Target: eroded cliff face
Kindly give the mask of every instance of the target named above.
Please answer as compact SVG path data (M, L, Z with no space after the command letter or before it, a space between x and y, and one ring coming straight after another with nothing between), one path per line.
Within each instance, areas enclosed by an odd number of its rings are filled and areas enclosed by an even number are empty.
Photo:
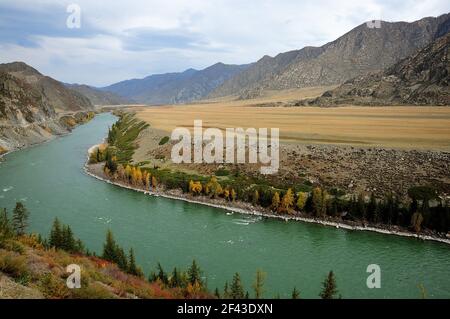
M86 97L67 88L59 82L43 75L23 62L0 64L0 154L9 151L46 141L57 135L65 134L74 126L93 117L93 106Z
M374 105L450 105L450 64L449 59L450 33L447 33L416 53L388 68L384 71L354 78L333 90L325 92L321 97L311 100L301 101L297 105L314 105L327 106L341 104Z

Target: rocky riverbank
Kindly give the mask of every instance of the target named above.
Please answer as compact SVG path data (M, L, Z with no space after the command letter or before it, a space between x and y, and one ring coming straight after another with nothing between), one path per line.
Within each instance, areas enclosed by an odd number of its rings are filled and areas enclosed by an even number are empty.
M191 203L203 205L226 210L235 213L258 216L266 218L274 218L286 221L296 221L320 224L320 225L351 230L370 231L385 234L415 238L421 240L430 240L450 244L450 238L441 237L431 234L417 234L398 227L394 227L388 228L382 225L364 225L361 223L331 219L324 220L306 217L299 215L285 215L275 214L269 210L261 207L255 207L249 203L237 201L233 202L229 202L219 199L213 199L203 196L194 196L184 193L180 190L175 190L167 191L162 188L150 191L141 188L133 187L120 181L109 178L103 171L103 164L90 164L86 163L84 169L87 174L97 179L110 184L131 190L143 193L147 195L167 198L169 199L180 200Z

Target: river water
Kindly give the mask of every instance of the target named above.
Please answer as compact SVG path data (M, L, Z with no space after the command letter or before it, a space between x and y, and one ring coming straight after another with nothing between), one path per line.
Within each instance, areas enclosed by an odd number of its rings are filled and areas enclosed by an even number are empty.
M230 215L224 210L158 197L153 197L107 184L85 174L82 168L86 158L87 149L104 138L115 117L109 114L101 114L88 124L79 127L71 134L45 144L8 154L0 164L0 207L7 207L11 212L16 201L23 201L30 211L30 230L47 236L54 218L58 217L63 223L70 224L75 233L90 249L100 253L107 228L112 229L117 241L125 248L134 247L139 263L147 273L159 262L169 271L175 266L186 268L195 257L203 269L210 289L222 288L226 280L230 281L235 272L240 272L246 289L250 290L257 268L267 273L265 298L277 295L288 298L295 285L303 298L317 298L324 278L330 269L335 272L339 291L343 298L417 298L421 296L419 285L424 285L428 297L450 298L450 246L445 244L360 231L351 231L292 221L264 220L237 214ZM369 263L381 266L381 289L368 289L366 283L367 275L366 270Z

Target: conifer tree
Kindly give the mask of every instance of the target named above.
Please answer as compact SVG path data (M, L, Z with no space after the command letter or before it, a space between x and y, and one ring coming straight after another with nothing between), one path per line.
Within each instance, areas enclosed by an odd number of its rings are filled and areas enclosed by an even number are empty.
M193 285L197 282L201 285L203 285L202 278L201 280L201 275L202 271L201 270L194 259L192 263L192 264L188 270L188 281Z
M29 213L25 206L20 202L17 202L13 212L12 222L13 228L15 233L20 236L25 234L26 229L28 225L28 221Z
M161 280L161 282L165 284L166 286L168 283L168 277L163 268L161 264L158 261L157 269L158 273L157 274L157 278Z
M221 298L220 293L217 287L216 286L214 294L217 299L220 299Z
M117 259L117 245L115 241L111 230L108 230L107 233L106 237L106 241L103 247L103 249L102 258L106 260L111 262L115 262Z
M0 212L0 246L3 241L12 237L13 235L13 230L10 222L8 216L7 210L4 207Z
M300 291L298 290L297 289L295 286L292 292L292 299L300 299Z
M244 291L239 273L235 273L234 277L233 275L233 280L230 289L230 295L231 299L243 299L244 297Z
M127 272L132 275L140 277L144 276L143 275L142 271L136 264L135 257L133 248L130 248L129 252L128 261L128 268Z
M172 273L172 274L169 281L170 287L174 288L175 287L182 287L182 280L179 272L175 266L172 272Z
M323 299L333 299L335 298L338 291L337 289L335 277L333 271L330 271L323 283L323 287L320 296Z
M226 299L230 298L230 294L228 284L228 283L226 280L224 287L223 298Z
M60 248L62 241L62 232L61 225L58 219L59 218L55 218L51 229L48 243L50 247Z

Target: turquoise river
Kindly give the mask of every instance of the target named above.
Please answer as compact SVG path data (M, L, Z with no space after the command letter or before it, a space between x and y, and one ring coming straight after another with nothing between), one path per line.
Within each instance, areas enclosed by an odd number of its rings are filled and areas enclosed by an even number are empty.
M50 142L6 155L0 163L0 207L6 207L11 211L16 201L22 201L30 211L30 231L47 235L55 217L72 226L75 233L90 249L100 253L107 229L111 228L120 245L125 248L134 247L138 262L148 274L159 261L167 271L175 266L186 268L195 257L203 269L210 289L222 288L226 280L230 281L235 272L240 272L246 288L250 291L256 270L261 269L267 273L265 298L277 295L288 298L294 286L298 288L303 298L317 298L324 278L330 269L336 273L339 291L343 298L421 298L420 284L424 286L428 297L450 298L450 246L446 244L360 231L351 231L300 222L260 219L249 216L236 214L230 215L224 210L158 197L153 197L107 184L85 174L83 168L88 148L104 138L115 117L109 114L101 114L88 124L78 127L69 135L58 138ZM381 289L368 289L366 283L367 275L366 270L369 263L381 266Z

